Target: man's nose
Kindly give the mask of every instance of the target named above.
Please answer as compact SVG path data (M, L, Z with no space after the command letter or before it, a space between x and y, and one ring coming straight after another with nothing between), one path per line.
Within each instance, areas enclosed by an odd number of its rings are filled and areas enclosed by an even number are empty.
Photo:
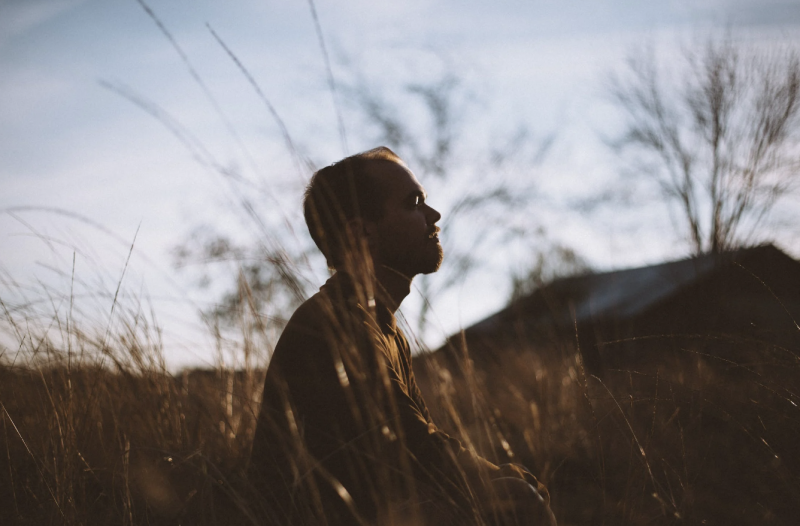
M429 206L427 206L428 210L426 214L427 223L431 225L435 224L437 222L441 219L441 214L436 210Z

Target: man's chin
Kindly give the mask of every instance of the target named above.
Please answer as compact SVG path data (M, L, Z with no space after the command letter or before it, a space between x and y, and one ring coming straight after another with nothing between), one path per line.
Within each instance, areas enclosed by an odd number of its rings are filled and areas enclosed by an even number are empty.
M419 274L431 274L439 270L443 258L443 254L440 247L437 252L424 259L415 261L404 261L385 265L406 276L410 279Z
M440 267L440 265L436 265L435 267L432 267L424 270L418 273L421 274L426 275L434 273L438 271Z
M415 257L398 258L394 260L384 261L383 265L410 278L420 274L430 274L439 270L443 260L443 249L440 243L436 242L427 245L424 250L415 253Z
M418 273L423 274L430 274L438 271L441 266L443 259L443 250L440 244L436 243L436 249L435 257L431 257L430 261L426 261L423 269Z

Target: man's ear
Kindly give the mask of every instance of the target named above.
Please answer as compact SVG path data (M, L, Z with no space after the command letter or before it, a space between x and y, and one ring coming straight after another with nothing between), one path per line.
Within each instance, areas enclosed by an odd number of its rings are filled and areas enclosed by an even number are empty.
M355 217L347 220L347 234L352 236L369 238L374 237L378 234L378 225L373 221L369 221L359 217Z
M346 225L346 232L348 237L351 242L358 240L363 240L371 250L376 245L378 234L377 224L373 221L365 220L362 218L351 218Z
M378 238L378 230L377 225L375 222L367 220L361 220L361 225L363 230L363 234L365 237L368 245L371 249L377 246Z

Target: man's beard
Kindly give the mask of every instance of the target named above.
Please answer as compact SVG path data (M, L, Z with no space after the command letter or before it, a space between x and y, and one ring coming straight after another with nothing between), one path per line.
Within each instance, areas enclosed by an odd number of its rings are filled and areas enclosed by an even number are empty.
M422 274L429 274L438 271L442 263L444 254L442 245L437 240L435 243L435 253L430 260L426 260L427 266L423 266L419 273ZM428 241L432 243L434 241Z
M410 278L420 274L430 274L436 272L440 267L443 260L443 250L442 246L438 240L426 239L424 246L412 253L408 252L398 254L393 257L384 259L386 266L392 268L397 271Z

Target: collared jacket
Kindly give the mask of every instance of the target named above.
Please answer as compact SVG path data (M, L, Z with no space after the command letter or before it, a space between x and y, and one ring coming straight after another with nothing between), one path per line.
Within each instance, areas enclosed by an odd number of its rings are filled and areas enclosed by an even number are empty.
M387 514L441 513L467 525L476 492L481 492L486 478L501 469L463 447L460 442L435 427L412 373L410 347L392 312L368 290L341 272L329 279L319 292L302 304L290 319L275 348L267 373L248 475L258 500L261 514L274 524L371 524L389 522ZM518 470L519 477L529 477L534 485L538 484L529 473Z

